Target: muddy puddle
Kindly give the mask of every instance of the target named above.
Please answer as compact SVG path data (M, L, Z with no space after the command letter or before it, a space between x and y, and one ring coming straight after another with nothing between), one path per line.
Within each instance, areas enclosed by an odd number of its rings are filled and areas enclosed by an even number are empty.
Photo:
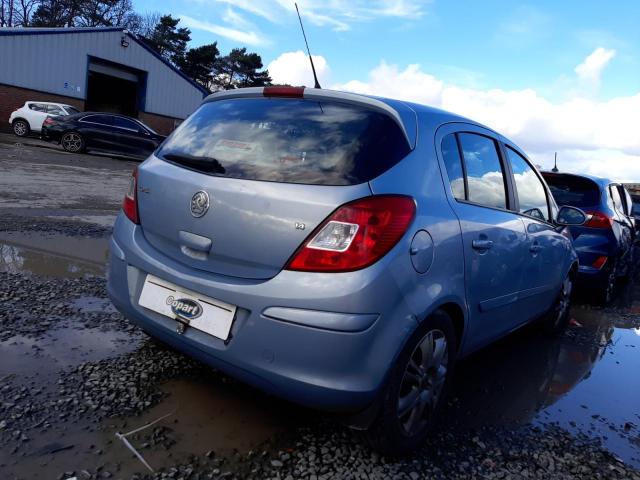
M71 237L59 234L23 233L5 232L0 234L0 271L30 273L38 275L63 278L68 277L83 277L87 275L104 275L108 249L108 238Z
M139 342L133 340L130 334L116 331L107 331L97 328L80 328L76 326L49 330L43 336L36 338L21 336L14 336L7 340L0 342L0 379L10 375L17 376L46 375L76 366L85 362L93 362L132 352Z
M510 337L462 362L458 367L453 395L454 400L445 410L445 423L463 429L500 425L510 426L531 423L538 425L557 424L575 433L583 433L592 438L601 439L606 448L629 464L640 467L640 341L640 288L629 284L621 294L618 303L604 309L578 304L572 308L572 324L564 336L556 338L544 337L531 328Z
M150 424L152 425L126 437L132 446L152 469L158 470L189 461L195 455L221 459L220 467L223 472L226 464L233 461L233 454L247 455L252 450L260 453L259 448L288 430L294 430L302 421L302 409L267 396L245 386L223 382L202 382L191 380L174 380L161 385L160 389L167 394L164 401L139 416L107 419L96 425L89 422L70 425L60 424L34 437L22 455L3 459L0 453L0 463L4 463L8 473L19 473L21 478L40 478L39 473L46 471L56 475L60 472L73 472L80 475L83 470L94 471L99 467L117 478L127 478L136 473L148 473L148 469L115 434L125 434ZM276 448L272 442L269 448Z

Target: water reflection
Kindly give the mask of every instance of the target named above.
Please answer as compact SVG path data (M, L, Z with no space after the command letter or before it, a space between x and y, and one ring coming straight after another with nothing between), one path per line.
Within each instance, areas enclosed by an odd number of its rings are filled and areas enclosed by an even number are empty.
M69 237L61 235L56 235L5 233L0 238L0 271L16 273L23 272L56 277L82 277L88 275L103 275L107 257L108 239L97 238Z
M601 439L606 447L631 464L640 465L640 431L628 425L637 425L640 418L640 335L640 290L634 285L628 285L614 305L604 309L595 308L585 304L574 307L572 311L572 324L562 337L546 338L533 328L529 328L461 362L458 368L451 402L445 410L445 420L447 427L464 430L494 425L510 426L531 423L538 424L557 423L571 431L582 432Z

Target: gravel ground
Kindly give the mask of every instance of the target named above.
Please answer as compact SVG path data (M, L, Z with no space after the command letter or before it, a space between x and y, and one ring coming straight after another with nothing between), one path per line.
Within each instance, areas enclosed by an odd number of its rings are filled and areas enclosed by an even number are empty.
M270 478L283 480L298 479L391 479L451 478L524 479L528 478L571 479L640 479L640 473L623 463L594 440L570 433L556 426L541 428L528 425L512 428L482 428L454 433L441 426L419 452L402 459L383 458L368 448L358 434L319 414L314 420L249 452L222 455L214 450L205 455L176 459L174 465L153 474L137 473L126 476L119 471L122 463L83 465L76 471L47 471L47 478L114 478L159 479ZM9 375L0 382L0 450L17 457L25 455L32 440L63 425L65 429L88 422L94 425L105 419L139 415L161 402L164 395L158 385L167 380L191 378L216 378L220 381L234 382L179 353L146 339L142 333L111 308L80 308L74 301L80 298L106 299L104 279L99 277L56 279L18 273L0 273L0 341L6 341L18 336L38 340L53 330L61 328L94 328L127 333L136 347L128 353L96 361L86 361L60 371L43 383L29 382L17 375ZM64 233L75 236L97 236L109 234L106 228L72 222L4 216L0 219L0 230ZM135 439L142 453L154 449L172 450L177 440L172 425L159 424L138 434ZM138 462L124 455L121 462ZM18 475L0 478L23 478Z

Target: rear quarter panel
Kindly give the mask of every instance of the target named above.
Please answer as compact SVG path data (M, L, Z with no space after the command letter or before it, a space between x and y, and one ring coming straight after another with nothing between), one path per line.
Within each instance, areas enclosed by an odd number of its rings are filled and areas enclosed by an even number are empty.
M416 148L402 161L387 172L370 182L371 188L374 194L403 194L412 196L417 204L416 217L409 231L402 240L406 242L407 254L390 268L396 283L401 286L407 302L419 323L440 306L450 303L456 304L462 312L466 322L467 314L464 283L464 261L462 253L462 240L459 222L447 201L434 143L435 125L421 119L418 113L418 140ZM429 269L424 273L420 274L413 268L409 252L411 240L418 230L427 230L433 241L433 260Z

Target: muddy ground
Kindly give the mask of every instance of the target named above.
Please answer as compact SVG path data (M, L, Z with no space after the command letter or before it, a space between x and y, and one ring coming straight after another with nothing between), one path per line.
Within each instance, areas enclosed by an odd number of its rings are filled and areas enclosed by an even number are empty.
M149 339L115 310L106 297L104 273L108 237L134 162L102 156L77 155L14 142L13 137L0 137L0 479L131 478L277 478L281 479L376 478L640 478L640 282L621 283L615 303L603 309L579 299L572 309L572 326L563 337L548 340L530 327L459 363L454 390L438 427L422 450L404 459L383 459L364 444L359 434L341 425L340 419L292 405L243 385ZM137 458L119 436L151 424L125 438L141 456Z

